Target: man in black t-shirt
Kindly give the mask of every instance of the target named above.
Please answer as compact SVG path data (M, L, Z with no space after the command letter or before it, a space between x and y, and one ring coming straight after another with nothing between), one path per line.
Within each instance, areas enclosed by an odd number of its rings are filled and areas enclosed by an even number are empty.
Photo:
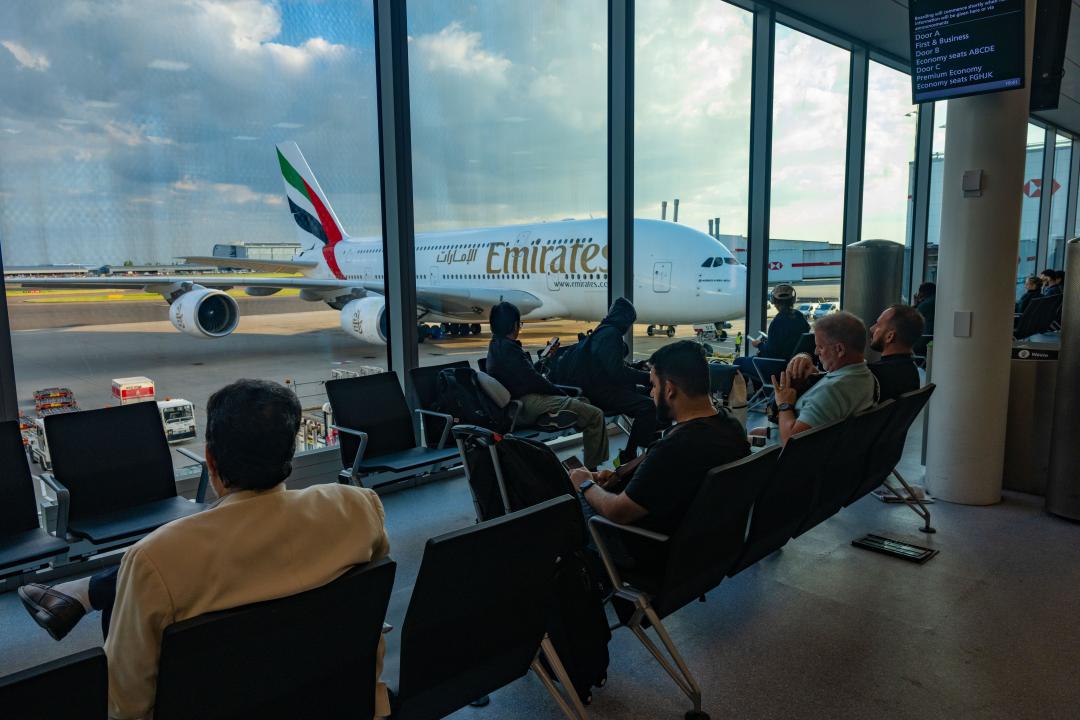
M707 473L711 469L746 456L750 451L744 427L725 411L717 412L710 399L708 367L700 345L686 339L663 347L650 358L652 394L659 415L677 423L639 460L621 468L619 472L604 471L594 473L581 469L573 471L569 477L591 510L615 522L635 525L669 535L678 530Z

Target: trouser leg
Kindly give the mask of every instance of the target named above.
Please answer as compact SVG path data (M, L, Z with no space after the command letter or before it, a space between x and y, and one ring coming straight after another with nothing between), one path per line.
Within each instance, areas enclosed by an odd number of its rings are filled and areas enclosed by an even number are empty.
M115 601L119 564L91 577L88 590L91 606L95 609L101 611L101 621L103 638L107 638L111 615Z
M608 459L609 452L608 441L608 435L603 411L581 399L571 398L567 408L579 417L575 427L583 432L584 465L593 470Z
M628 415L632 420L632 426L626 445L626 454L636 454L637 449L647 447L652 441L658 426L655 404L651 398L644 394L627 389L609 390L589 393L592 401L606 413Z

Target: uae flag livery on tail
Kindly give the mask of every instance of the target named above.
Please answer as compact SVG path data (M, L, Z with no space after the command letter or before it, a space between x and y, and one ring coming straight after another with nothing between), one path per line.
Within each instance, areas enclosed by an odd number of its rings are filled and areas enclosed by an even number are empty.
M322 253L328 267L336 278L344 279L336 258L334 249L337 243L347 236L297 145L292 142L277 144L277 155L285 184L286 195L290 210L298 227L298 234L301 247L312 248L312 237L323 244Z

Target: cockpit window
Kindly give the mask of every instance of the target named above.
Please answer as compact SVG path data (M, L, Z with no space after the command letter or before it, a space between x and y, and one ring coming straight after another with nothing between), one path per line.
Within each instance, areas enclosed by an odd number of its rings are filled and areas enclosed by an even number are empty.
M712 267L714 258L708 258L703 262L702 267L706 268L711 267Z
M736 265L739 264L737 259L733 257L726 257L728 258L724 258L726 264L732 265Z

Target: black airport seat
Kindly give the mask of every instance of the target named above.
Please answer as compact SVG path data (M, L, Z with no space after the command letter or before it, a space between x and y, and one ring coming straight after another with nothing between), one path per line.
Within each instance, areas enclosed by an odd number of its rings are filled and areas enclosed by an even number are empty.
M40 527L36 496L18 421L0 421L0 467L4 468L0 476L0 577L36 569L48 564L52 559L67 553L68 543L48 533ZM65 506L57 509L60 513L67 512L67 496L57 498Z
M329 584L295 595L207 614L168 626L163 633L154 712L154 720L238 720L252 718L370 718L374 716L377 651L397 565L388 558L352 568Z
M382 480L389 482L430 470L440 469L457 458L457 448L446 444L453 419L448 415L421 409L415 411L422 417L426 415L441 418L443 427L435 448L424 447L416 441L412 417L396 373L387 372L372 375L326 381L325 387L339 435L339 447L344 468L339 474L339 481L360 485L367 481L373 485Z
M106 720L108 708L108 681L106 657L102 648L98 647L78 653L0 678L0 716L7 720Z
M834 452L819 460L822 469L817 473L815 497L807 516L792 537L801 535L839 512L855 490L864 481L866 468L875 444L887 429L897 409L894 399L880 404L858 413L844 422L841 429L841 435Z
M394 720L430 720L442 718L534 670L568 718L586 717L575 692L562 698L539 659L543 655L565 689L571 686L545 632L553 605L555 576L559 560L581 541L567 529L581 524L581 509L575 497L562 496L517 512L428 540L401 631L399 682L396 689ZM498 716L517 717L517 708L508 708Z
M435 365L413 368L409 370L415 394L420 408L433 411L438 400L437 379L440 372L445 369L466 368L470 366L465 360ZM443 431L445 423L444 418L425 415L421 417L424 445L429 448L436 448Z
M1059 294L1035 298L1030 302L1024 312L1017 320L1013 335L1017 339L1024 339L1036 334L1048 332L1055 329L1055 323L1060 324L1063 296Z
M816 492L817 476L843 435L843 419L826 425L810 429L792 436L783 447L771 477L764 482L761 493L756 500L745 544L741 556L729 574L734 575L781 548L801 526L808 514Z
M170 521L196 513L206 507L202 502L205 489L201 484L195 503L177 496L172 458L156 402L140 402L129 405L55 415L45 419L45 429L53 466L52 474L43 477L60 491L66 490L71 498L68 517L58 517L56 534L88 541L96 549L132 542Z
M788 361L783 359L765 358L755 356L750 360L758 377L758 388L748 405L748 409L754 411L762 411L772 399L774 391L772 384L772 376L779 378L780 373L786 370Z
M813 331L802 334L794 347L791 357L803 353L807 353L814 357L816 343Z
M633 603L634 611L626 625L656 658L695 706L687 717L707 718L701 711L701 689L679 653L661 620L716 587L732 569L743 549L747 525L756 499L776 468L781 447L772 446L750 456L714 469L708 473L677 533L669 536L632 526L616 524L600 516L590 518L589 527L618 598ZM609 549L609 539L612 532L620 532L625 548L634 540L636 545L651 545L662 552L662 566L631 572L618 566ZM671 666L645 632L646 622L652 626L675 666Z

